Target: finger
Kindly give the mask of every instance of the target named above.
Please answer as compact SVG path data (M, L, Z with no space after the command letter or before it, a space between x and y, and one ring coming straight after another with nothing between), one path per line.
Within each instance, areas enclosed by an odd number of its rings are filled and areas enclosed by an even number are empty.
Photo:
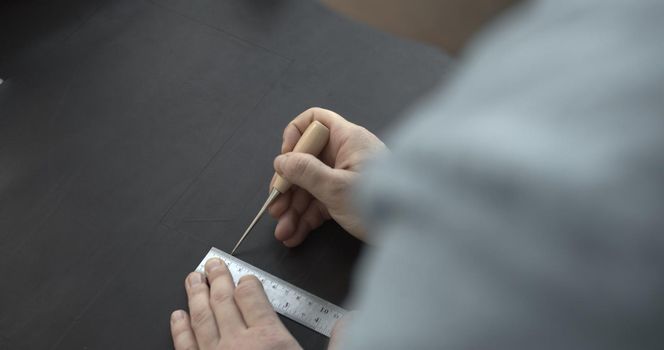
M330 339L328 346L328 350L336 350L341 349L341 343L340 339L342 339L348 325L348 324L354 315L354 312L350 312L336 322L331 332Z
M290 196L291 200L287 208L283 209L282 216L278 217L281 223L283 216L286 221L292 221L292 225L287 223L279 225L279 222L275 230L275 238L282 240L286 239L295 232L300 214L305 211L307 206L312 199L312 196L305 191L296 187L286 193L292 194ZM287 215L284 214L289 210L293 211ZM282 208L277 208L274 210L282 210Z
M289 190L286 193L279 195L269 207L268 210L271 216L275 218L278 218L282 216L290 206L292 196L291 195L293 191Z
M296 227L299 220L299 216L294 209L290 208L280 217L275 229L275 238L280 241L288 240L295 232Z
M319 227L323 223L325 219L320 207L321 203L317 201L313 201L299 219L298 225L293 236L288 239L283 241L284 245L290 248L301 244L311 231Z
M308 109L300 114L291 121L284 130L283 137L282 148L281 152L284 153L292 151L302 134L311 123L315 120L320 122L330 129L331 134L334 134L336 130L350 123L338 114L328 110L316 107Z
M210 285L210 303L218 325L220 337L236 334L239 330L246 329L245 325L240 312L233 298L235 286L230 272L224 262L217 258L214 258L207 261L205 265L206 274Z
M289 152L293 150L297 142L306 128L301 129L296 125L291 122L285 127L283 134L283 140L281 149L281 153Z
M295 211L299 215L303 214L309 205L313 198L308 192L300 188L296 188L292 195L291 206Z
M186 281L186 289L188 296L188 300L191 318L191 325L199 344L203 347L214 347L217 343L219 339L219 333L215 318L209 303L209 289L203 275L197 272L192 272L188 277Z
M248 327L263 326L281 324L272 306L269 302L266 295L262 284L254 275L244 275L239 281L235 293L235 300L246 322Z
M312 200L306 210L300 218L300 222L306 222L311 229L315 229L319 227L324 221L330 218L328 213L324 206L320 201L316 200Z
M274 165L275 171L290 182L305 190L310 193L319 200L325 201L326 197L329 197L330 188L339 182L339 170L333 169L311 154L291 152L279 156L275 158Z
M196 339L190 324L189 318L186 312L182 310L175 310L171 316L171 333L175 350L198 349Z
M330 129L330 131L344 125L344 124L349 123L345 118L334 112L323 108L313 107L303 112L291 121L290 125L293 125L300 134L315 120L320 122ZM292 150L292 146L289 150Z
M295 247L301 244L307 237L311 230L306 223L299 223L297 228L291 236L287 239L282 241L282 242L286 247L291 248Z

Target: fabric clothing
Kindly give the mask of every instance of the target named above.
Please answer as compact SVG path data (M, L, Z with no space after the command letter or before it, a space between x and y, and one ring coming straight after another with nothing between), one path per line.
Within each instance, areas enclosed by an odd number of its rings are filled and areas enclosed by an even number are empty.
M385 139L392 153L378 158L367 169L358 185L358 206L363 209L375 245L362 260L353 299L358 309L343 343L346 349L656 349L664 342L664 1L540 0L522 4L485 29L463 55L452 82L434 92Z

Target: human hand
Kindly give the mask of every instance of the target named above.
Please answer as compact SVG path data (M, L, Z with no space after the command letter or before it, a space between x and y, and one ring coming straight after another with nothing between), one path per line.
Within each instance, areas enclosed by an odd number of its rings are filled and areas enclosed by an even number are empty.
M387 149L383 142L365 128L350 122L334 112L319 108L310 108L291 121L284 131L281 153L273 162L276 172L294 185L289 191L278 197L269 209L270 214L279 220L275 230L275 237L289 247L297 246L304 240L310 231L318 227L325 221L332 218L347 231L361 240L366 240L366 232L358 216L350 204L350 190L364 161L374 153ZM315 120L319 121L330 129L329 142L317 158L309 154L291 152L300 137L309 124ZM272 188L275 179L273 178L269 188Z
M327 350L337 350L342 349L343 340L346 335L348 327L349 328L348 324L353 316L354 312L352 311L347 314L336 322L333 328L331 333L330 338L328 345Z
M174 344L176 350L183 349L217 350L228 349L252 349L271 350L302 349L281 322L268 301L261 283L255 276L243 276L235 287L230 272L224 262L216 258L207 261L205 266L209 287L203 275L197 272L192 272L185 281L191 318L183 309L173 312L171 316L171 331Z

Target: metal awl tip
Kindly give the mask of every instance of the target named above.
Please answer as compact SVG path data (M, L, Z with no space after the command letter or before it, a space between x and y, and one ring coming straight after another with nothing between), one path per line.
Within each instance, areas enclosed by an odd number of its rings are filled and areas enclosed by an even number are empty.
M272 202L280 193L275 187L270 193L266 201L256 216L252 221L239 240L231 251L231 255L234 255L235 252L240 245L258 221L267 208Z

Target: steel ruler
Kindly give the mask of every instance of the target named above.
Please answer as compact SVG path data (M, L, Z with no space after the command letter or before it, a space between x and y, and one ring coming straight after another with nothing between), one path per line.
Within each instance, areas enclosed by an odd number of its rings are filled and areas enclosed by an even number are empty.
M236 285L241 276L252 274L256 276L262 283L267 296L275 311L317 332L329 337L336 321L344 316L347 311L342 308L316 296L241 260L216 248L212 247L195 270L203 274L205 263L212 258L219 258L227 264Z

